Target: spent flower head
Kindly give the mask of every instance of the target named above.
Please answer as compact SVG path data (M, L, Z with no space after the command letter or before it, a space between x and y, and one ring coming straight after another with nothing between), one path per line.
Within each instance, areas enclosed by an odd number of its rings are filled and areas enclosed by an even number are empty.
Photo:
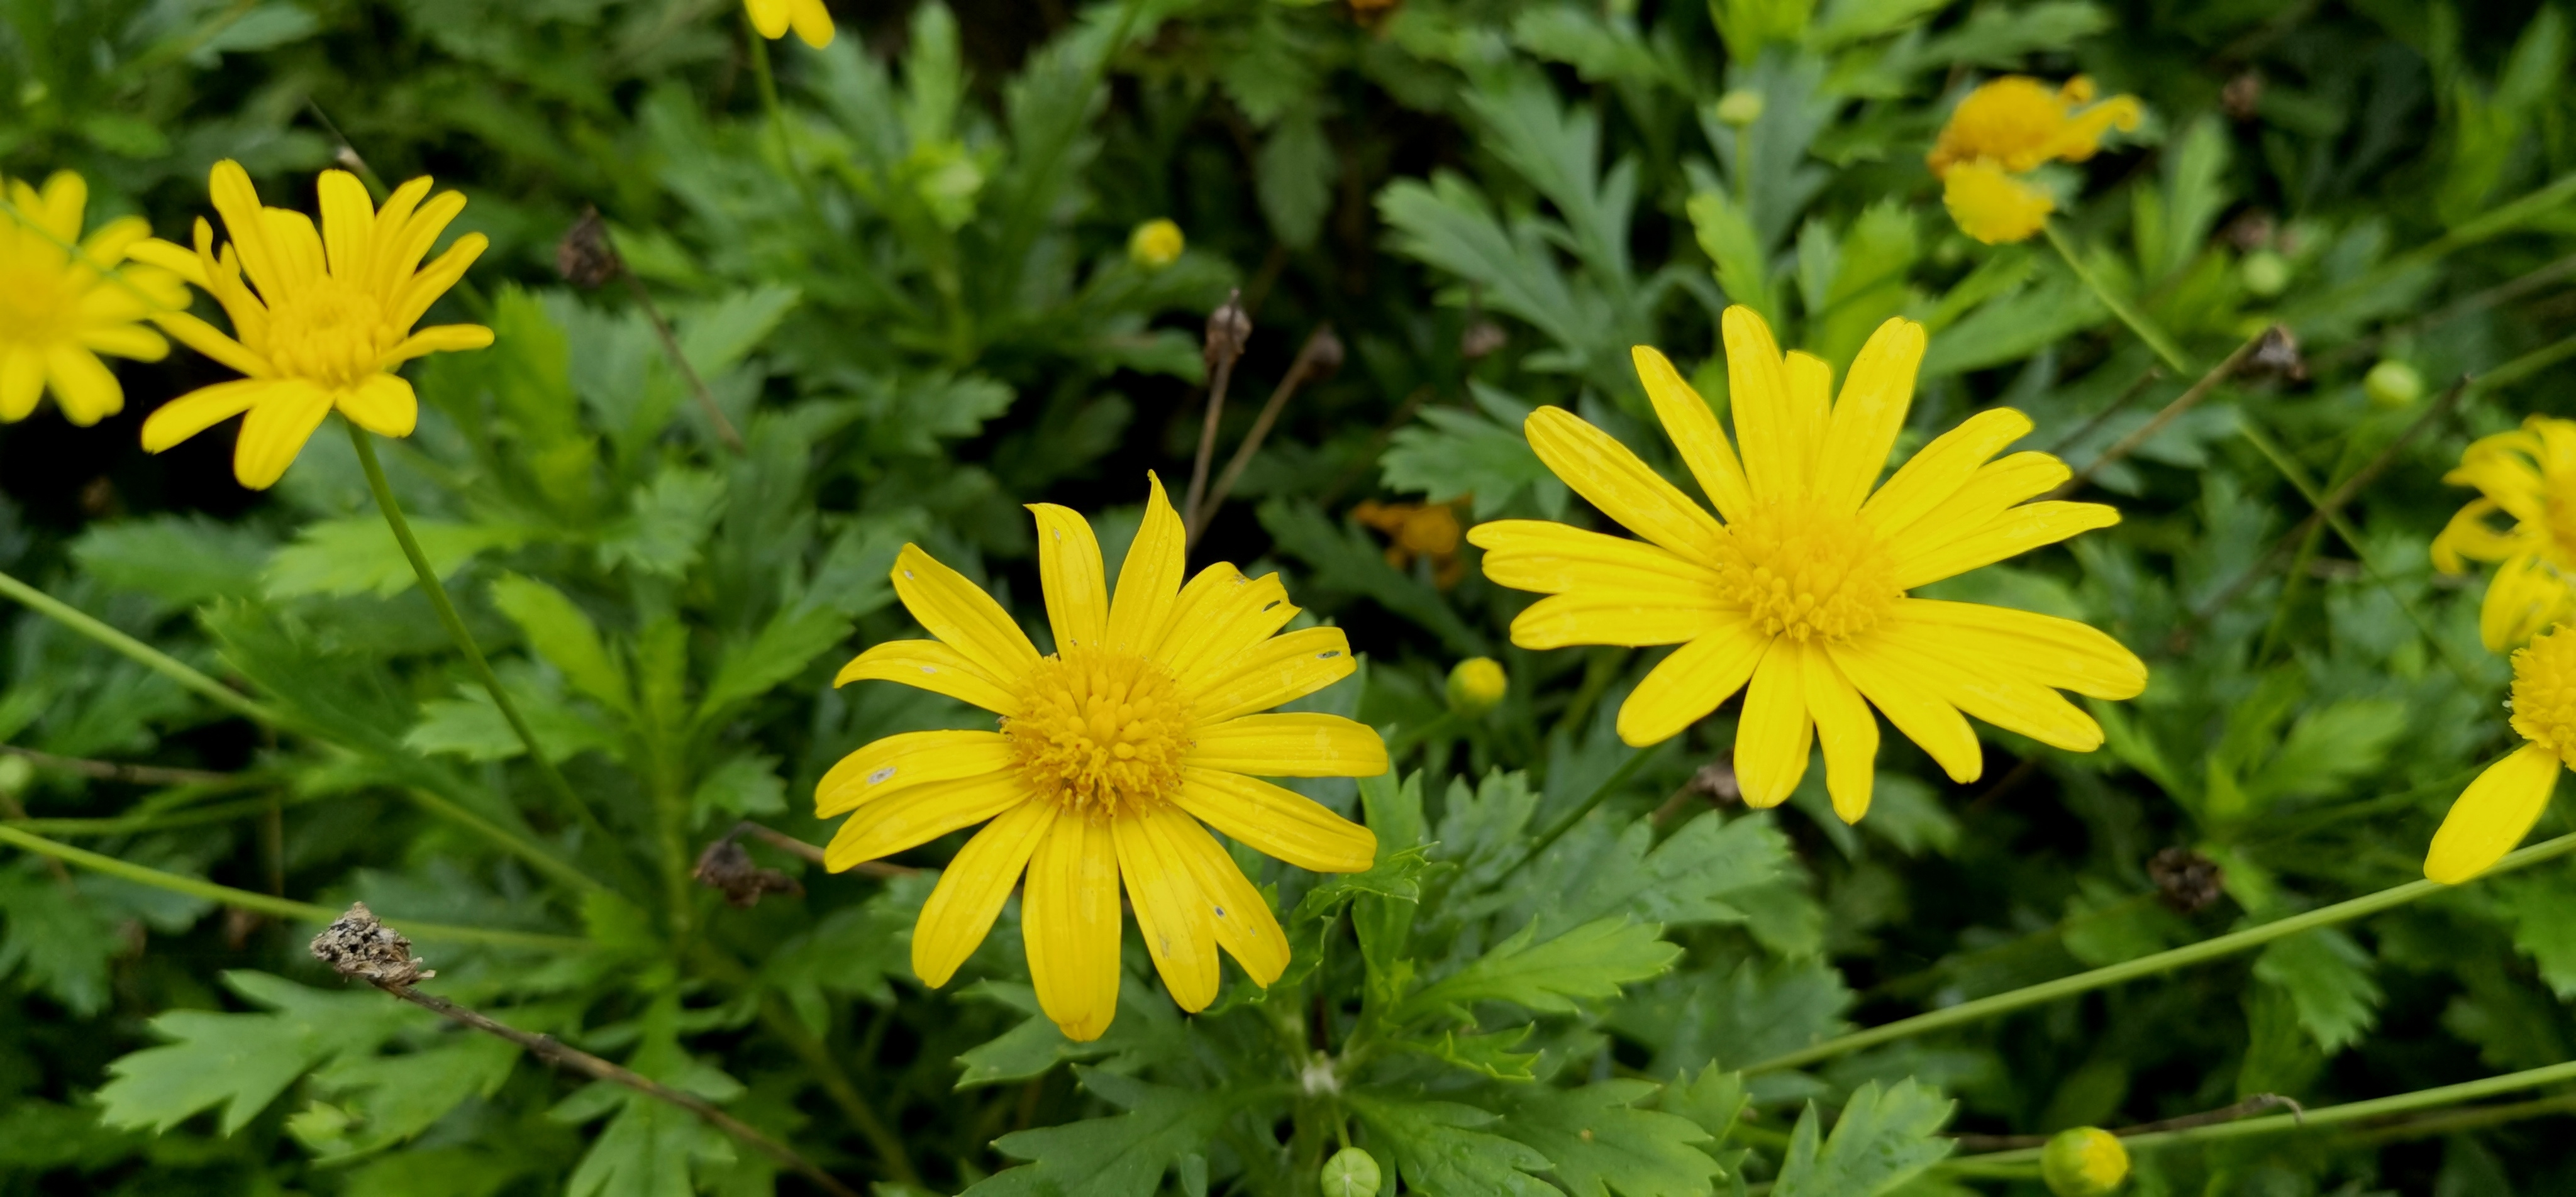
M30 415L48 388L67 421L85 427L123 409L122 386L99 355L155 362L167 355L168 341L143 323L155 313L186 307L189 296L178 274L128 259L151 238L148 224L138 216L113 219L82 237L88 189L81 175L65 170L50 176L41 191L25 182L0 178L0 194L9 201L0 210L0 422L16 422Z
M1074 1041L1096 1040L1110 1026L1119 994L1122 881L1152 959L1178 1005L1195 1013L1217 996L1220 947L1260 986L1279 978L1290 949L1268 904L1206 827L1295 866L1322 872L1361 872L1375 862L1376 837L1306 797L1257 777L1374 776L1388 769L1387 749L1374 729L1334 714L1261 712L1329 686L1355 669L1343 631L1323 626L1276 634L1297 614L1276 574L1253 579L1220 562L1183 581L1186 531L1157 481L1151 481L1147 512L1110 595L1094 532L1078 513L1036 503L1040 579L1056 651L1042 656L1002 606L961 575L907 544L891 572L898 598L934 639L880 643L844 667L836 681L890 680L954 697L999 716L996 730L906 732L873 742L839 762L817 786L818 817L850 816L825 850L835 872L984 823L943 872L916 925L912 964L925 984L943 986L983 939L1024 872L1022 929L1040 1007Z
M2512 654L2511 727L2526 743L2482 772L2454 802L2429 847L2423 870L2428 879L2446 884L2461 884L2483 873L2521 842L2546 808L2562 766L2576 765L2576 630L2561 627L2546 632Z
M2056 457L2032 451L1988 460L2033 426L2019 411L1989 408L1923 447L1882 486L1875 486L1905 418L1926 339L1922 326L1899 318L1885 322L1861 350L1835 401L1827 364L1800 351L1783 355L1757 313L1738 305L1721 319L1737 439L1732 445L1707 405L1657 349L1636 346L1633 360L1661 423L1716 512L1714 517L1606 433L1559 407L1539 407L1524 424L1529 444L1551 471L1641 541L1535 520L1491 521L1468 532L1493 582L1547 595L1513 620L1512 640L1523 648L1678 645L1627 697L1616 718L1620 737L1639 747L1670 739L1744 689L1733 764L1748 804L1772 807L1794 792L1820 742L1835 809L1856 821L1869 807L1880 732L1872 705L1961 783L1980 776L1984 756L1966 715L2073 752L2102 744L2100 725L2057 692L2130 699L2146 684L2144 663L2106 634L2075 621L1995 606L1910 597L1908 591L2119 520L2104 504L2032 500L2071 476Z
M247 376L190 392L153 412L141 431L145 450L159 453L232 416L247 414L235 452L235 476L245 487L264 489L277 481L327 414L336 409L357 425L384 436L410 435L419 405L411 385L394 372L402 363L434 352L483 348L492 342L492 331L479 325L443 325L413 330L430 306L455 284L488 243L481 233L467 233L425 267L420 262L467 201L456 191L431 196L431 179L418 177L397 188L379 210L354 174L332 169L319 176L320 224L297 211L265 207L241 165L224 159L210 172L209 193L230 241L218 247L208 221L196 221L194 254L170 245L140 248L208 293L224 308L234 331L229 336L183 310L157 314L159 325L179 341Z

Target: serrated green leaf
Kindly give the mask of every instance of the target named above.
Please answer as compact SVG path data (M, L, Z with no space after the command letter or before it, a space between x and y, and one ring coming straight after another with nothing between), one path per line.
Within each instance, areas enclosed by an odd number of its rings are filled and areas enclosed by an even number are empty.
M1595 920L1542 942L1534 942L1539 924L1534 921L1469 964L1417 991L1398 1006L1392 1017L1399 1022L1446 1013L1458 1014L1479 1001L1506 1001L1539 1013L1573 1013L1577 1000L1617 997L1621 986L1663 974L1682 955L1679 947L1661 940L1659 925L1635 922L1625 914Z
M1688 1197L1708 1193L1719 1166L1698 1145L1711 1142L1711 1135L1688 1118L1637 1106L1662 1087L1643 1080L1605 1080L1574 1089L1537 1088L1518 1095L1504 1125L1505 1133L1547 1155L1558 1183L1576 1197Z
M1520 424L1534 408L1476 380L1469 381L1479 412L1427 406L1420 415L1421 423L1397 430L1379 464L1387 487L1401 492L1422 493L1429 501L1444 503L1472 496L1472 516L1481 521L1507 508L1525 491L1551 519L1563 516L1571 492L1530 450Z
M1158 1191L1166 1175L1187 1156L1203 1155L1226 1119L1259 1094L1248 1087L1209 1091L1162 1087L1097 1069L1077 1068L1084 1088L1126 1111L1118 1115L1005 1135L993 1145L1008 1156L1032 1162L996 1175L966 1190L975 1197L1124 1197Z
M1331 204L1333 184L1339 168L1333 148L1313 107L1305 106L1291 112L1268 133L1255 160L1255 186L1261 209L1281 243L1300 251L1313 245Z
M891 880L883 890L862 903L832 912L808 931L774 950L760 965L761 982L780 991L818 1037L831 1029L831 1009L826 995L853 995L881 1005L894 1000L887 979L908 973L912 931L937 875L920 872Z
M2256 960L2253 976L2286 992L2292 998L2301 1024L2329 1055L2356 1041L2375 1024L2375 1011L2383 995L2372 977L2372 957L2346 931L2328 927L2304 932L2271 943Z
M122 945L112 922L70 887L32 870L0 869L0 916L6 916L0 935L0 979L19 973L31 984L41 988L74 1015L85 1018L97 1014L109 1002L109 964Z
M1521 1197L1550 1197L1558 1191L1532 1175L1551 1166L1546 1156L1522 1143L1481 1129L1497 1123L1497 1115L1468 1105L1355 1092L1344 1099L1372 1134L1372 1154L1383 1143L1383 1157L1410 1190L1428 1197L1494 1197L1497 1193Z
M417 585L417 576L386 523L377 516L357 516L308 524L293 543L273 552L262 575L266 596L280 599L316 595L351 595L369 592L388 598ZM525 544L532 534L523 528L412 518L409 525L434 573L444 581L478 554Z
M494 605L518 626L531 650L559 669L576 689L618 711L631 710L632 696L623 665L611 655L589 615L552 585L516 574L506 574L495 580L491 588Z
M111 588L140 591L177 607L188 607L218 596L247 594L257 590L262 567L273 547L269 537L252 528L218 523L203 516L163 516L91 525L69 548L85 572Z
M246 999L275 1012L242 1014L179 1009L155 1017L148 1026L170 1043L125 1055L107 1065L111 1080L98 1091L102 1121L111 1126L167 1132L200 1111L222 1105L221 1131L236 1133L308 1069L338 1055L370 1051L420 1012L375 992L332 993L306 988L266 974L237 971L223 974L225 984Z
M630 494L628 515L598 542L597 553L601 568L628 566L647 574L676 578L682 575L700 559L702 547L723 511L726 488L722 477L703 471L677 467L665 470L648 485L639 486Z
M1778 1197L1879 1197L1917 1176L1954 1151L1955 1142L1936 1133L1950 1116L1956 1104L1908 1078L1883 1091L1875 1080L1854 1090L1833 1130L1819 1148L1819 1115L1811 1102L1792 1132L1773 1191Z
M1638 918L1665 925L1744 921L1748 915L1738 902L1782 875L1789 864L1788 841L1767 818L1743 817L1729 821L1709 811L1693 818L1658 844L1652 827L1644 821L1631 822L1612 839L1595 839L1596 852L1568 852L1552 862L1537 890L1551 896L1539 905L1544 928L1562 927L1625 911Z
M702 720L715 718L736 704L761 696L795 676L820 655L845 640L851 621L830 606L816 606L779 611L749 642L737 644L725 653L701 700L698 717Z
M371 1152L414 1137L470 1097L490 1097L507 1079L520 1053L516 1045L496 1037L462 1031L447 1035L443 1043L402 1055L344 1056L314 1073L313 1084L350 1117L340 1134L325 1138L297 1136L323 1159L344 1159Z
M1027 1014L1027 1020L1000 1036L961 1054L957 1089L1036 1077L1065 1061L1101 1061L1104 1069L1120 1073L1134 1073L1150 1062L1170 1058L1183 1050L1180 1017L1167 996L1129 976L1122 978L1118 1011L1108 1031L1096 1040L1079 1043L1067 1039L1039 1005L1033 987L1021 982L981 981L961 989L957 996L993 1002Z
M1656 1101L1657 1108L1688 1119L1709 1135L1711 1141L1705 1149L1714 1152L1733 1134L1749 1100L1742 1073L1723 1071L1713 1064L1702 1069L1695 1075L1684 1073L1663 1088Z
M2534 869L2490 882L2512 922L2515 946L2533 960L2542 979L2561 1000L2576 1000L2576 918L2568 918L2568 912L2576 909L2576 874L2564 869Z

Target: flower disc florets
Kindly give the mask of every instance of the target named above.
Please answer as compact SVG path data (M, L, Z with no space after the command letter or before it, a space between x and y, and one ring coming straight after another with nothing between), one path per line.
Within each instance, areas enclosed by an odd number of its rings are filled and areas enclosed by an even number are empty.
M311 380L333 389L353 388L380 370L383 356L401 340L404 331L388 320L378 299L360 288L327 276L308 287L289 291L270 306L269 356L282 375Z
M2533 639L2528 646L2512 654L2513 678L2511 690L2512 726L2524 738L2576 763L2576 632L2556 629Z
M1037 662L1022 687L1018 714L1002 721L1016 764L1034 792L1057 801L1068 813L1099 817L1133 814L1166 801L1180 786L1182 757L1190 746L1188 713L1171 673L1138 655L1077 646Z
M1892 560L1876 535L1856 515L1836 512L1817 502L1793 500L1769 503L1729 527L1720 555L1718 590L1722 601L1745 608L1753 625L1762 635L1806 642L1837 643L1868 632L1903 593L1895 584Z

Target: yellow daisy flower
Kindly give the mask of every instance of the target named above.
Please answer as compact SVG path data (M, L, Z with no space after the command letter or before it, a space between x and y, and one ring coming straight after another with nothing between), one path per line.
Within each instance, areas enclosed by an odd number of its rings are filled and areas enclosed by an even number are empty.
M1607 434L1560 408L1540 407L1524 423L1529 444L1555 475L1643 542L1531 519L1487 522L1468 533L1495 583L1548 594L1513 621L1512 640L1523 648L1678 645L1625 699L1616 726L1627 744L1647 746L1676 735L1746 688L1733 761L1747 802L1765 808L1785 800L1804 776L1812 745L1822 742L1831 799L1844 820L1859 820L1870 804L1880 711L1960 783L1980 777L1983 753L1963 713L2065 750L2090 751L2102 743L2101 728L2057 690L2116 700L2136 696L2147 679L2144 663L2105 634L2074 621L1994 606L1908 597L1908 591L2119 520L2108 505L2054 501L2024 503L2070 477L2059 459L2033 451L1987 460L2033 425L2012 409L1984 410L1930 443L1872 493L1903 422L1926 339L1920 324L1891 318L1864 345L1836 401L1830 399L1830 366L1800 351L1782 355L1759 315L1740 305L1724 312L1722 328L1741 461L1708 406L1655 348L1636 346L1633 360L1663 427L1717 512L1714 517Z
M300 212L264 207L240 164L226 159L212 169L209 194L231 240L218 250L208 221L196 221L194 254L170 245L153 251L152 261L182 274L217 300L233 324L231 337L183 310L161 314L155 319L172 337L248 377L199 389L156 409L142 428L143 447L159 453L234 415L247 413L234 456L237 480L257 490L275 484L326 415L335 409L362 428L387 436L407 436L415 426L418 402L410 384L392 371L402 363L429 353L488 347L493 333L479 325L414 326L436 299L452 287L488 244L482 233L467 233L425 268L420 261L467 201L453 190L431 197L427 176L403 184L378 211L355 176L335 169L320 175L321 227Z
M2576 631L2560 628L2542 634L2512 654L2511 725L2528 743L2484 771L2455 801L2431 843L2424 866L2425 877L2443 884L2460 884L2483 873L2523 840L2547 806L2562 766L2576 762Z
M2468 559L2500 563L2484 597L2480 615L2481 638L2488 650L2502 651L2559 622L2576 618L2576 597L2566 579L2576 571L2576 422L2534 415L2519 429L2480 438L2464 450L2459 466L2444 476L2445 483L2475 487L2482 495L2461 508L2431 545L2432 562L2444 573L2465 573ZM2487 518L2501 512L2512 524L2499 532Z
M127 262L134 248L150 239L149 225L137 216L110 221L82 239L87 193L84 178L66 170L50 177L41 191L24 182L0 179L15 215L0 209L0 422L16 422L30 415L49 385L66 420L87 427L123 409L121 386L99 354L156 362L168 354L167 340L141 323L155 311L187 306L187 293L178 276L164 269Z
M2102 136L2110 129L2134 130L2143 113L2135 97L2122 95L2094 105L2092 81L2080 75L2053 92L2043 82L2024 76L2006 76L1981 85L1960 102L1927 158L1927 165L1944 183L1944 204L1962 231L1985 244L2017 242L2039 233L2055 204L2047 192L2016 177L2051 161L2082 161L2097 153Z
M755 28L762 36L771 40L783 39L792 27L799 38L811 47L820 48L830 45L835 36L835 24L823 0L745 0L745 7Z
M915 546L904 546L891 575L900 601L936 639L889 642L866 650L835 681L892 680L959 699L999 715L999 730L924 731L885 737L841 760L817 786L818 817L850 816L825 851L834 872L985 822L943 873L916 926L912 965L923 983L943 986L983 939L1024 870L1023 941L1042 1008L1071 1040L1096 1040L1111 1024L1119 992L1121 878L1153 961L1179 1006L1195 1013L1217 995L1220 946L1261 986L1276 980L1290 950L1266 901L1202 824L1287 863L1319 872L1360 872L1375 861L1374 834L1300 795L1252 776L1377 776L1389 767L1378 733L1352 720L1319 713L1256 713L1324 688L1355 668L1343 631L1323 626L1274 635L1296 615L1276 574L1248 580L1231 564L1209 565L1183 586L1185 527L1151 476L1148 510L1110 598L1095 537L1080 514L1036 503L1040 576L1057 652L1042 656L999 603Z

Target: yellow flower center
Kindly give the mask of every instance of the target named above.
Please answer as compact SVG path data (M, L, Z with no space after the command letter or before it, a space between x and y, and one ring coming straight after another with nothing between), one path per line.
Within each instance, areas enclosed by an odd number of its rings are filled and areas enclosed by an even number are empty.
M377 297L328 275L317 283L289 290L270 305L269 357L283 375L310 380L336 390L353 387L378 371L384 356L400 340Z
M2538 637L2512 655L2513 677L2510 702L2512 727L2526 739L2558 754L2561 758L2576 761L2576 632L2556 628Z
M1876 535L1855 515L1829 510L1809 499L1771 502L1730 527L1721 548L1718 589L1721 601L1744 608L1759 633L1799 641L1841 642L1863 634L1877 624L1903 592L1895 585L1893 562Z
M46 345L68 339L78 310L78 290L68 286L63 264L18 261L0 263L0 341L30 345ZM12 230L0 219L0 239L9 236Z
M1040 660L1022 685L1019 714L1002 721L1017 765L1035 793L1055 799L1068 813L1097 817L1134 813L1166 800L1180 786L1182 757L1190 745L1188 713L1171 673L1137 655L1087 647L1076 647Z

